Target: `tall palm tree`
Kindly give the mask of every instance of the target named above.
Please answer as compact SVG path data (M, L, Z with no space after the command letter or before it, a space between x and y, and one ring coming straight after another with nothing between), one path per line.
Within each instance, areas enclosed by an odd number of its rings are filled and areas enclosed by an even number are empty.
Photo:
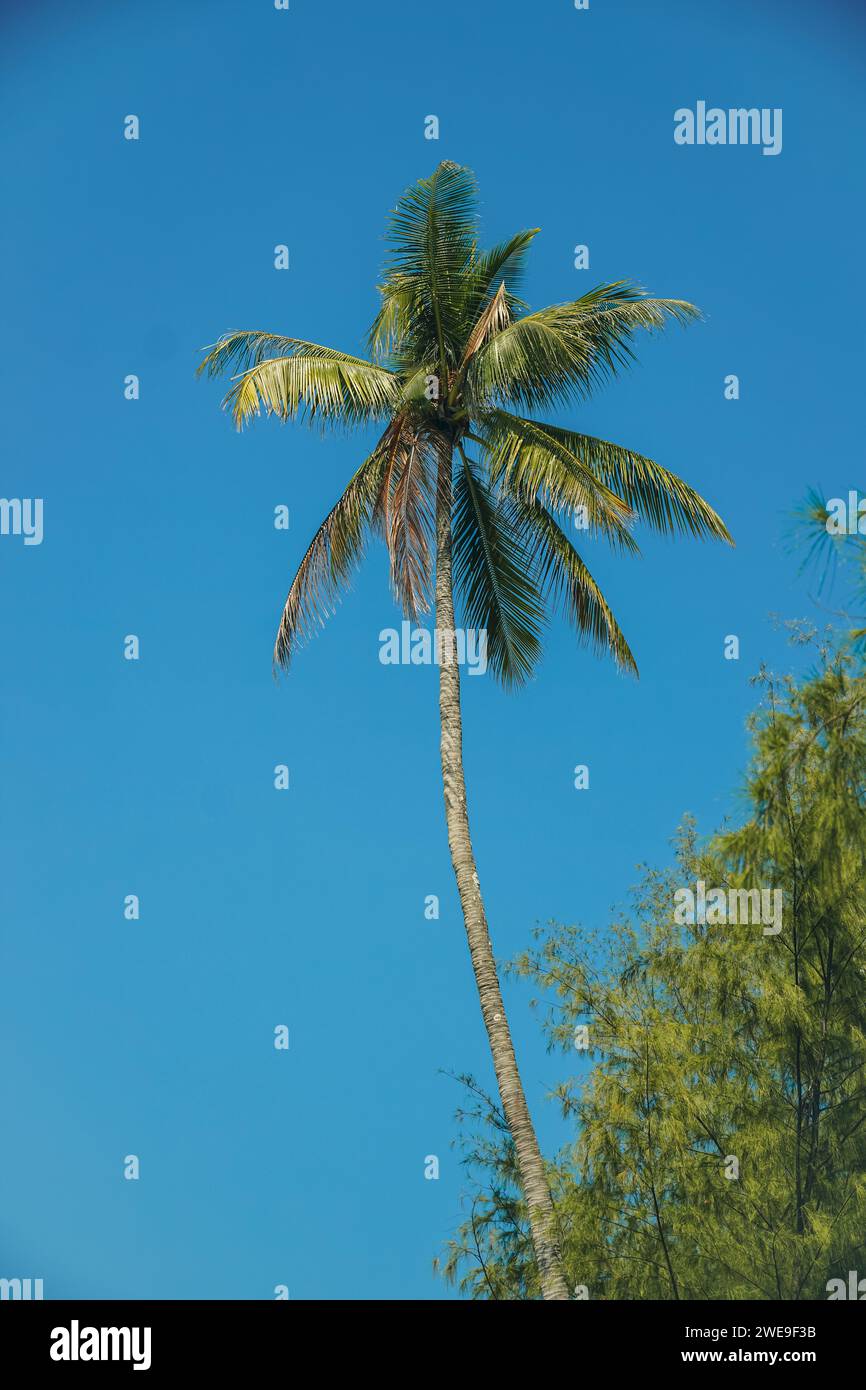
M581 637L634 673L636 664L616 619L564 526L572 516L584 530L629 553L638 550L631 529L636 515L658 530L731 539L716 512L682 480L650 459L603 440L540 421L521 411L581 400L631 359L635 331L661 329L669 318L685 324L698 314L686 301L652 299L627 282L602 285L579 299L531 313L517 295L524 258L536 231L524 231L484 252L478 248L475 182L469 169L446 162L403 194L390 218L380 306L368 338L368 360L300 339L249 331L227 333L207 353L198 370L234 378L224 401L239 429L256 414L360 427L378 421L382 434L314 535L291 585L276 637L275 664L287 669L299 644L324 622L374 531L387 543L394 595L411 621L435 605L443 784L448 838L478 992L503 1107L513 1140L545 1299L567 1299L548 1179L526 1103L500 988L471 841L463 764L459 661L455 633L454 590L460 595L465 626L486 631L489 668L507 688L526 681L539 658L546 607L559 603Z

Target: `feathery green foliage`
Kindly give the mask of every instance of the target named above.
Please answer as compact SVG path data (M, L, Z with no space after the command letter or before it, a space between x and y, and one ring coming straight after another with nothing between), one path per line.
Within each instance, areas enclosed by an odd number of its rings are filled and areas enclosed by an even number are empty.
M669 872L646 872L630 918L621 918L604 937L552 924L515 965L549 1000L544 1019L549 1044L575 1059L575 1029L587 1026L591 1070L565 1082L555 1093L577 1128L574 1143L551 1168L569 1283L595 1299L826 1299L828 1282L866 1266L866 670L848 651L823 649L819 669L801 684L761 674L765 700L751 722L755 753L747 783L748 817L701 848L689 823L679 835L676 866ZM513 1148L499 1108L468 1079L474 1105L462 1114L476 1129L466 1157L478 1183L468 1218L447 1251L443 1272L473 1298L536 1298L537 1277L515 1178ZM772 884L784 889L783 927L779 935L766 935L758 924L678 925L673 894L698 880L727 889Z

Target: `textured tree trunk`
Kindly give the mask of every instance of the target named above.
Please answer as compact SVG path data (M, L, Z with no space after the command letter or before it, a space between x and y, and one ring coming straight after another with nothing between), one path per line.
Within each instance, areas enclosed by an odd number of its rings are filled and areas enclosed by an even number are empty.
M544 1300L565 1300L569 1297L562 1270L553 1206L544 1166L524 1094L502 998L471 843L462 755L462 727L460 697L460 677L453 640L454 626L451 511L452 487L450 449L441 461L437 510L436 621L440 661L441 760L448 840L484 1022L490 1045L502 1106L514 1142L523 1193L528 1209L533 1243Z

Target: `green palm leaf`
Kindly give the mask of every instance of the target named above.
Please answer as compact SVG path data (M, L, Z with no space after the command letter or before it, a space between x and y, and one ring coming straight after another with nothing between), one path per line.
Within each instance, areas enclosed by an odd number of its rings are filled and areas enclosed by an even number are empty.
M504 284L509 317L513 318L526 309L524 302L516 297L522 284L527 250L539 229L532 229L520 233L486 251L475 251L470 263L464 270L461 311L462 331L464 335L482 313L496 286Z
M585 508L589 529L601 532L613 544L624 550L636 552L638 548L630 531L633 515L629 505L600 478L586 459L572 449L562 435L545 424L513 415L501 410L487 410L480 419L478 441L485 446L491 484L529 500L539 497L548 507L571 515L580 507Z
M515 506L525 533L532 536L535 574L544 603L559 604L574 627L599 653L611 655L618 666L637 675L637 665L627 642L604 596L580 555L554 518L540 502L515 499Z
M661 330L669 318L684 324L699 317L699 311L686 301L648 298L641 289L625 281L600 286L577 301L553 306L515 320L487 343L474 359L467 376L467 392L478 408L501 402L531 407L585 397L633 360L632 340L637 330Z
M504 280L510 294L515 294L522 286L527 251L540 229L534 228L519 232L507 240L477 255L469 282L476 280L483 291L488 293L495 282Z
M506 287L504 279L482 310L469 333L464 350L461 367L465 367L477 352L489 339L502 331L511 320Z
M435 348L441 368L460 359L460 309L465 289L463 276L473 254L477 225L477 193L474 177L468 169L443 161L428 179L422 179L404 192L391 216L385 239L390 247L385 279L399 299L398 319L413 324L418 331L412 349L426 357Z
M333 350L305 340L259 331L244 330L225 333L216 343L205 349L206 355L197 368L197 375L218 376L242 372L265 359L293 354L332 357L341 355Z
M540 652L544 613L541 597L532 577L532 558L516 507L510 498L494 498L477 467L463 455L462 466L456 469L454 494L453 539L455 581L461 594L466 627L486 630L488 659L491 671L507 686L519 685L529 677Z
M362 557L367 532L373 523L389 456L393 427L389 427L373 452L356 471L342 495L317 530L297 570L284 605L274 649L274 664L287 670L294 653L325 621L334 611L338 597Z
M715 510L693 489L675 474L646 457L604 440L545 423L521 421L521 425L531 425L564 460L571 460L594 476L601 486L611 489L642 520L658 531L664 533L684 532L697 536L711 536L733 544L730 534ZM532 477L532 467L526 464L527 473Z
M311 421L318 418L350 425L360 424L387 417L399 398L399 382L396 376L379 365L328 349L322 349L317 353L301 351L288 356L266 359L248 368L238 379L226 395L222 406L230 411L239 430L256 414L273 414L283 421L300 417Z
M381 300L380 308L367 335L367 345L373 359L377 361L387 360L404 343L412 339L424 317L424 309L420 302L415 279L411 276L395 272L378 288Z

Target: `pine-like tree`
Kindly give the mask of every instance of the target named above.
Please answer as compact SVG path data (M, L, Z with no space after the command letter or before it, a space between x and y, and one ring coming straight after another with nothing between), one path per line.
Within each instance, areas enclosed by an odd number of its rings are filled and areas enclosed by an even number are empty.
M631 915L600 938L574 927L551 926L515 966L548 996L545 1024L550 1044L575 1056L585 1027L591 1065L557 1092L576 1125L576 1141L557 1161L554 1189L570 1286L596 1299L826 1299L829 1280L866 1268L866 675L851 651L823 649L818 668L801 683L760 673L764 699L752 721L753 759L747 781L748 819L701 847L690 824L680 833L673 870L646 873ZM482 1122L466 1157L480 1184L469 1218L447 1251L443 1270L474 1298L536 1297L537 1278L514 1174L510 1139L493 1102L479 1093L472 1114ZM757 923L678 923L675 893L698 882L722 889L780 889L784 893L781 932Z

